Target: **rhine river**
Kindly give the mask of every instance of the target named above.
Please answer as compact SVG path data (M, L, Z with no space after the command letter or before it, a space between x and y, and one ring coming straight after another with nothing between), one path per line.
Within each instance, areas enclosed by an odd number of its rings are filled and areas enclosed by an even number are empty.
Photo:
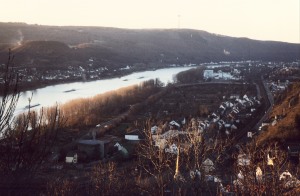
M141 82L157 78L166 85L168 83L172 83L174 80L174 76L180 72L193 68L194 67L172 67L168 68L159 69L152 71L146 71L133 73L119 78L115 78L92 81L84 82L76 82L64 84L49 86L31 91L22 92L16 109L15 114L18 114L26 111L25 107L29 105L28 99L32 96L31 105L39 105L33 108L49 107L58 104L62 104L74 99L92 97L99 94L125 87L141 83Z

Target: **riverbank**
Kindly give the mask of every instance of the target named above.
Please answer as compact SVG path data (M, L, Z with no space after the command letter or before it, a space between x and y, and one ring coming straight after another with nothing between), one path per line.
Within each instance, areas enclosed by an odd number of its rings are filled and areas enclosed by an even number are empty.
M35 88L31 91L22 91L17 107L16 112L20 113L24 111L24 107L28 105L28 98L32 98L31 104L40 104L38 108L45 107L49 107L58 104L63 104L70 101L75 99L92 97L96 95L126 87L140 84L145 81L152 80L158 83L157 77L159 80L160 85L165 85L174 81L174 76L180 72L193 68L194 67L168 67L168 68L153 70L139 72L135 72L124 76L118 75L114 75L114 77L107 77L107 79L92 80L87 82L78 81L61 83L46 85L42 88Z
M22 92L28 91L32 91L49 86L59 85L64 84L68 84L76 82L91 82L101 80L111 79L124 77L124 76L139 72L152 71L162 69L174 68L185 67L191 67L189 66L182 66L176 65L178 66L171 65L173 66L167 65L163 65L165 66L150 66L146 68L145 67L139 68L135 68L123 70L114 71L112 72L102 73L99 77L95 78L87 77L82 77L58 79L53 79L49 80L41 79L30 81L24 81L20 80L18 86L19 91ZM0 84L0 87L3 88L3 84ZM1 92L0 91L0 96L2 96Z

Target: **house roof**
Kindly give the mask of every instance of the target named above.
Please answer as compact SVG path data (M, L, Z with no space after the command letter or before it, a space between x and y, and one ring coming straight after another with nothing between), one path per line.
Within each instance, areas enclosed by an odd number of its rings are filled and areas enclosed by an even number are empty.
M173 120L174 121L172 121L169 123L170 125L180 127L180 126L177 122Z
M126 140L139 141L140 140L138 135L132 135L126 134L125 137Z
M300 144L293 143L289 143L291 144L288 144L288 150L291 152L300 152Z
M97 140L80 140L79 139L78 144L91 145L98 145L102 143L103 143L103 141Z
M212 160L208 158L206 160L205 158L205 162L204 160L202 164L206 166L214 166L214 164Z
M151 127L151 131L157 131L158 127L159 126L154 125L156 126Z
M75 155L76 153L77 155L77 152L71 151L67 153L66 157L74 157Z

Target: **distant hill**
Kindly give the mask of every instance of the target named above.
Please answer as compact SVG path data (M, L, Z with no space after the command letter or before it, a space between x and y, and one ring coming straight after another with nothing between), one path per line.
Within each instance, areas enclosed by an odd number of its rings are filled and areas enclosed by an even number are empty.
M12 48L18 62L25 65L42 66L62 66L86 63L91 56L98 61L99 66L105 66L111 64L117 65L132 64L136 63L141 64L176 64L209 62L245 60L289 61L300 59L300 44L296 44L280 42L251 40L247 38L237 38L226 36L218 35L199 30L181 29L156 29L138 30L98 27L70 27L31 25L20 23L0 23L0 64L6 61L8 48Z
M258 142L263 143L269 140L283 140L281 139L288 140L294 140L299 142L300 138L300 83L298 82L289 87L285 93L285 97L279 105L275 105L270 115L272 122L277 118L277 123L273 126L269 125L267 130L258 136Z

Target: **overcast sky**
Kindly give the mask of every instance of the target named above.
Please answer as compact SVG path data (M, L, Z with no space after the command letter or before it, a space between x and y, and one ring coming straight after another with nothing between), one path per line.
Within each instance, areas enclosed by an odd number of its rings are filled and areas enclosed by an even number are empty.
M0 22L25 22L29 24L54 25L91 26L100 26L126 28L187 28L204 30L213 33L237 37L246 37L261 40L270 40L300 43L300 5L299 0L0 0Z

